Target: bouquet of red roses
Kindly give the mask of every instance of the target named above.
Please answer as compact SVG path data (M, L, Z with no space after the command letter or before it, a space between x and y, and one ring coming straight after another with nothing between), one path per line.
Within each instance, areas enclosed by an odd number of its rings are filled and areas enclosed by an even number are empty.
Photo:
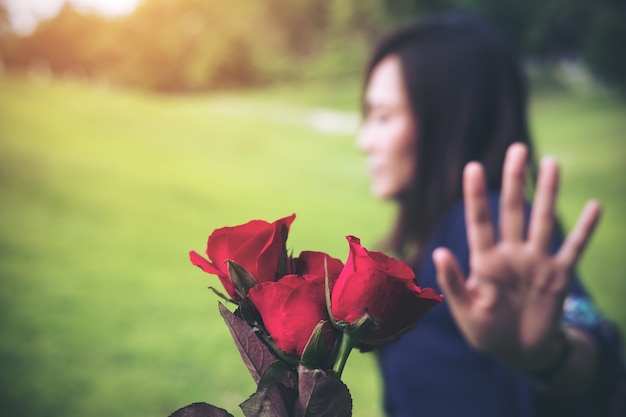
M350 417L352 410L352 402L348 389L340 378L348 357L354 347L366 352L379 345L396 339L415 326L419 318L429 309L442 301L442 296L430 288L421 289L414 283L415 275L407 265L380 252L367 251L356 237L348 236L349 252L345 265L339 260L321 252L303 251L295 258L288 253L286 243L290 226L295 218L295 214L270 223L256 219L242 225L217 229L209 237L206 252L208 259L193 251L189 253L191 262L207 273L217 275L226 293L213 289L222 298L236 306L234 313L220 303L219 308L258 390L239 406L246 417L274 416L279 417L331 416ZM204 403L195 403L174 412L170 417L233 417L226 410Z

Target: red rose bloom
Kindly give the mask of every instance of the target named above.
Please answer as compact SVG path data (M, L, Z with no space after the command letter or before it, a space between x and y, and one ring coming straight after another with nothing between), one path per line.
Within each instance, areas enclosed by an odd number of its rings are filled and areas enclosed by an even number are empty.
M217 229L209 236L206 251L208 260L203 257L195 251L190 251L190 261L207 273L217 275L230 297L236 300L241 300L241 296L236 291L229 277L227 260L233 261L245 268L258 282L274 281L277 277L285 249L285 243L290 225L295 218L295 213L271 223L260 220L254 220L242 225Z
M295 358L300 358L313 331L320 321L326 321L325 337L327 346L332 349L335 338L326 307L325 296L325 286L323 276L309 275L300 276L294 274L285 276L278 281L260 283L249 290L248 297L261 315L264 326L278 347L287 354Z
M327 254L322 252L308 251L304 251L300 253L299 257L294 259L293 263L295 270L293 273L300 275L314 275L320 277L324 277L327 270L331 282L335 280L343 269L343 263L338 259L331 257ZM326 271L324 265L326 260Z
M405 329L415 326L418 319L428 310L442 301L443 297L430 288L422 289L414 283L415 274L407 265L380 252L371 252L360 245L360 239L348 235L350 250L347 262L332 288L331 301L332 313L335 320L353 323L366 313L380 321L380 327L370 333L365 342L381 341L398 334Z

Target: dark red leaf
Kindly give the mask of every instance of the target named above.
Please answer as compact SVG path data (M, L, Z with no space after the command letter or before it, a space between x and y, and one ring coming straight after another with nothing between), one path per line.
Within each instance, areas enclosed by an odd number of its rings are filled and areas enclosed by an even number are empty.
M338 377L328 374L320 369L311 370L301 367L299 370L299 396L296 402L294 413L294 417L350 417L352 414L352 401L351 396L347 387Z
M233 415L229 413L225 410L206 403L194 403L177 410L168 417L233 417Z
M219 306L220 313L229 329L242 358L250 373L254 381L258 384L267 369L276 359L269 349L257 336L249 324L243 319L230 312L221 302Z
M270 384L280 383L287 388L295 388L297 377L296 373L284 362L276 359L267 369L258 383L258 389Z
M245 417L291 417L291 410L293 407L293 390L289 390L279 383L267 384L257 390L258 391L240 405Z

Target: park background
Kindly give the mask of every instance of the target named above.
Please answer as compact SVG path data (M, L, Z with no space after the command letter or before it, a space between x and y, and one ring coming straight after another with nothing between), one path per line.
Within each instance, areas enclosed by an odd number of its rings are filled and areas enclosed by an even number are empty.
M17 30L11 23L11 0L0 1L0 307L0 414L15 416L165 416L185 404L205 400L240 415L237 405L254 391L254 385L217 311L218 298L207 288L218 281L189 264L188 250L203 251L211 230L257 218L270 221L296 212L288 243L292 251L319 250L345 260L348 234L359 236L366 247L376 247L390 225L394 207L370 198L364 160L353 144L358 126L362 70L374 41L391 28L434 11L454 8L484 16L502 28L525 61L531 82L531 125L540 155L553 154L562 164L562 184L558 212L566 228L570 228L584 202L592 196L602 201L605 215L579 267L581 278L604 313L626 332L626 260L622 242L626 231L626 139L626 83L624 5L615 1L376 0L276 1L145 0L125 15L105 16L83 6L68 4L27 31ZM343 375L354 397L354 417L380 417L380 385L372 355L354 353Z

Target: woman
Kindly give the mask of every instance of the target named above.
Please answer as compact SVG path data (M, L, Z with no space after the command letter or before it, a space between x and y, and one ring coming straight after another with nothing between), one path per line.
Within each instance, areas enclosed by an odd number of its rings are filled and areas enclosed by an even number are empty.
M415 330L378 352L385 390L385 411L392 416L573 416L606 415L619 369L619 338L613 326L602 319L572 271L600 215L599 204L588 202L572 232L564 242L554 222L554 201L558 180L558 166L552 158L544 159L540 166L532 215L524 202L526 165L530 165L531 177L536 177L526 119L526 90L520 65L498 33L482 21L447 14L404 28L385 39L374 53L366 74L364 97L364 121L357 144L367 155L374 196L398 201L398 219L389 240L389 249L413 263L420 286L441 288L447 301L426 315Z

